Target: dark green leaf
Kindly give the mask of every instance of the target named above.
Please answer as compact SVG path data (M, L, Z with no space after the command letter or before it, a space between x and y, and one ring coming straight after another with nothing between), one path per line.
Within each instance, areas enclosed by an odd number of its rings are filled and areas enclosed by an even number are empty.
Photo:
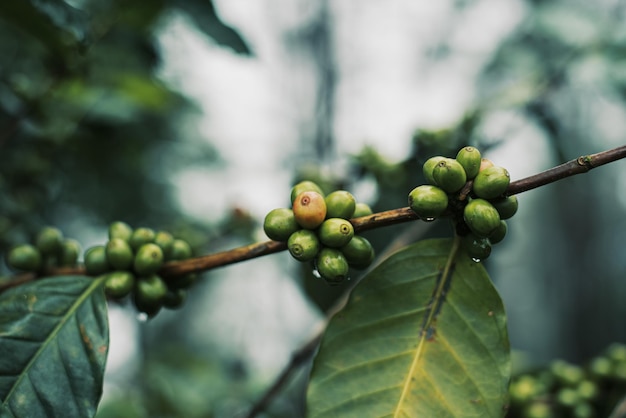
M32 418L39 417L93 417L102 392L102 382L108 347L108 323L106 301L102 287L102 280L79 276L66 276L39 280L10 289L0 295L0 398L2 402L1 416Z
M510 354L505 315L502 302L482 265L474 262L460 250L454 240L441 239L423 241L397 252L370 273L354 290L346 307L332 319L323 338L312 372L307 401L309 417L499 417L504 416L510 370Z
M251 51L247 44L237 31L224 23L219 17L211 0L190 0L178 1L174 3L188 14L198 28L220 45L229 47L239 54L250 55Z

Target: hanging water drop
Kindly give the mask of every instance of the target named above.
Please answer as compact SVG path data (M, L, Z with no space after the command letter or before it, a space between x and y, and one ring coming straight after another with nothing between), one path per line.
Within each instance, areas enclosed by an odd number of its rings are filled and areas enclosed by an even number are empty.
M139 312L137 315L137 320L142 323L147 321L149 317L147 313L143 312Z
M474 257L471 257L472 261L477 262L475 263L480 263L482 260L478 258Z
M316 269L318 268L313 268L312 272L313 276L314 276L319 279L323 278L322 277L318 270Z

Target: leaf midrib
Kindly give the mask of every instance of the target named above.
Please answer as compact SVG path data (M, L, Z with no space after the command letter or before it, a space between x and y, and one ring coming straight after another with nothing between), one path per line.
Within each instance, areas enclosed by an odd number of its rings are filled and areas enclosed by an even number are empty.
M92 284L84 290L81 294L62 317L58 324L54 328L47 338L43 340L41 345L22 371L4 400L2 406L7 406L14 392L25 376L27 376L29 371L51 342L65 325L82 304L92 293L96 289L101 285L104 279L102 275L101 277L94 279Z
M429 310L428 315L423 324L420 330L419 342L417 347L410 367L405 379L400 396L397 403L397 407L393 414L393 418L398 418L412 382L411 378L414 374L420 359L427 333L425 332L432 322L438 311L436 302L442 297L445 286L448 281L448 275L451 274L453 262L459 247L460 241L458 237L455 237L440 280L434 293L433 302L433 307Z

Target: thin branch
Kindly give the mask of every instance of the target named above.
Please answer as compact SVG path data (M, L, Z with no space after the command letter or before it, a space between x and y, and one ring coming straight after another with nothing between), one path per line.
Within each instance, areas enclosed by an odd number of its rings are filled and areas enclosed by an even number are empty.
M177 276L205 271L247 260L283 251L287 249L286 242L266 241L182 261L168 262L159 270L159 274L170 280ZM609 150L583 156L529 177L512 182L505 193L507 195L514 195L540 187L574 175L585 173L592 169L621 159L626 158L626 145ZM357 232L413 221L420 218L408 207L404 207L374 214L350 220ZM70 275L68 274L83 275L87 274L83 266L72 268L62 268L52 269L45 272L45 276ZM32 275L20 280L0 283L0 293L9 288L31 281L36 278Z

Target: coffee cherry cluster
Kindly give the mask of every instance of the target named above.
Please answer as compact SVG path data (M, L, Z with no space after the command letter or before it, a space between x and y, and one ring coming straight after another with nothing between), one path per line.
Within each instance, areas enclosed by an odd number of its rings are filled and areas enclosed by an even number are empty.
M190 258L193 254L188 242L176 238L167 231L155 231L149 228L141 227L134 229L124 222L117 221L110 224L108 231L109 240L103 245L98 245L88 248L83 256L86 272L91 275L106 275L104 285L105 293L111 298L120 299L132 294L134 303L137 309L152 318L163 307L174 309L180 307L186 298L186 290L194 281L197 275L193 274L166 281L158 275L158 271L165 262Z
M348 276L350 267L364 269L370 265L374 257L374 250L369 241L361 236L355 235L354 229L349 219L373 214L371 208L366 204L358 202L352 194L344 190L337 190L326 195L318 185L311 181L303 181L293 186L291 193L292 208L278 208L271 211L265 217L263 226L266 234L272 240L287 242L289 252L298 261L312 263L315 272L329 284L336 285L344 281Z
M76 266L81 248L79 243L75 239L69 238L65 238L62 232L58 228L50 226L45 226L38 231L32 243L26 243L18 245L12 248L7 255L6 260L7 264L13 271L43 273L47 268L58 267L71 267Z
M483 158L477 148L467 145L457 153L456 158L449 158L442 156L431 157L423 164L423 174L429 184L418 186L411 191L408 198L409 206L420 218L429 221L444 215L450 215L455 225L457 234L461 236L462 244L469 256L476 260L484 260L490 255L492 245L501 242L507 233L507 225L505 221L514 215L518 208L517 196L503 196L511 181L507 169L495 165L489 159Z
M510 402L509 412L506 418L588 418L609 416L611 411L626 391L626 345L615 343L585 365L581 366L562 360L555 360L544 369L521 374L513 378L509 386Z

